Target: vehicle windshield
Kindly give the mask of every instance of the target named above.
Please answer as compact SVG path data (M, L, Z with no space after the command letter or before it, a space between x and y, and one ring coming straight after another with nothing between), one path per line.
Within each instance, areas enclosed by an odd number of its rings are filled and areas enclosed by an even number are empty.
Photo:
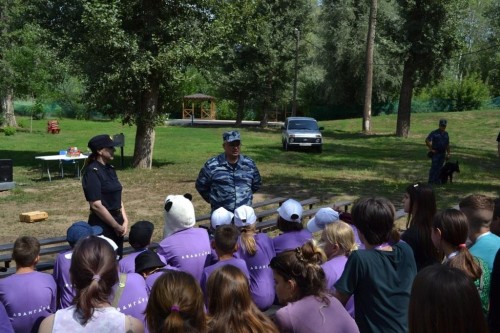
M293 130L312 130L317 131L318 127L317 122L310 120L291 120L288 125L288 129Z

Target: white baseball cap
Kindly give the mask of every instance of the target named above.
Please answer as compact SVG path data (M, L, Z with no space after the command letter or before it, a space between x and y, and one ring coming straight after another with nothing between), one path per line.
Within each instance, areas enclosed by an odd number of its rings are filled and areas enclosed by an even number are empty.
M253 208L249 206L245 205L243 205L235 209L234 214L234 222L237 227L242 227L249 226L255 223L257 219Z
M280 217L289 222L292 222L301 223L301 221L303 210L302 205L297 201L293 199L287 199L277 210L277 211Z
M322 230L326 227L327 224L334 223L340 220L339 213L331 208L327 207L328 208L322 208L318 210L314 217L307 224L307 229L312 233Z
M230 212L223 207L219 207L219 208L212 212L211 219L210 217L212 229L216 229L219 226L229 224L231 224L234 214Z

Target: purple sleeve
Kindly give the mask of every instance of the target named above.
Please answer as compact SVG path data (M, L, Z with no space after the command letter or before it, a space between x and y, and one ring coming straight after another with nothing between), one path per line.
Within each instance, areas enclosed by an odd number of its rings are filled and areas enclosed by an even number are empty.
M275 322L279 329L280 333L293 333L293 327L289 312L288 312L286 308L281 308L283 309L278 310L275 315Z

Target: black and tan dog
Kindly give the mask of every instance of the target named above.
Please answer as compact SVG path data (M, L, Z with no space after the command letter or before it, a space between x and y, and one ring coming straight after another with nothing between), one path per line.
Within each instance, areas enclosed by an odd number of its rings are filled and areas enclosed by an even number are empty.
M459 164L457 160L455 163L451 162L446 162L445 164L440 171L440 176L441 184L445 184L448 182L448 178L450 183L453 183L453 173L457 172L460 173Z

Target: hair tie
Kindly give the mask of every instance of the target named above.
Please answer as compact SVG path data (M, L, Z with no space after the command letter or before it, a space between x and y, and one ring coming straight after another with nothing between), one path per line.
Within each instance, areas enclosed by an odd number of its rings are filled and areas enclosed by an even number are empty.
M173 312L179 312L180 310L179 306L175 304L171 306L170 311Z
M95 276L94 274L92 278L93 282L95 279L95 281L99 281L101 280L101 276L97 274L95 274Z
M464 243L460 244L459 243L458 248L461 249L466 248L466 244Z

